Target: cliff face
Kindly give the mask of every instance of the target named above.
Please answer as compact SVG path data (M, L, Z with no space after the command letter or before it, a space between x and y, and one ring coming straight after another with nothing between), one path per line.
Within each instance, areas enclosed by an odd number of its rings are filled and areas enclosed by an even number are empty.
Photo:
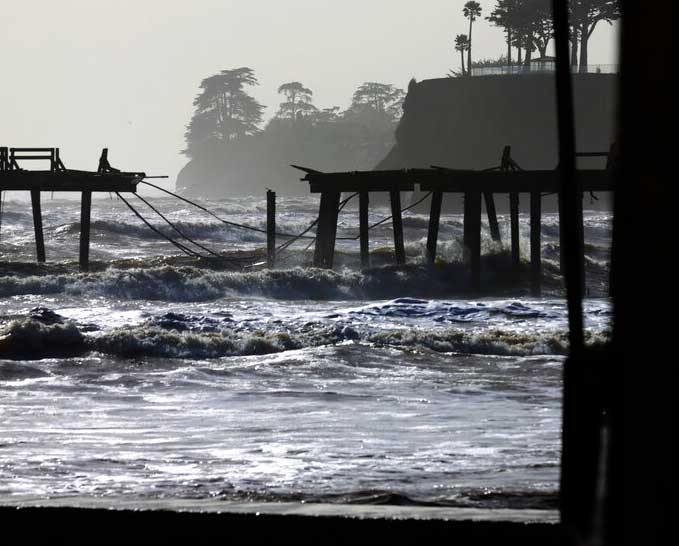
M396 145L379 165L379 169L424 168L434 165L455 168L481 169L498 165L503 147L511 144L513 159L524 169L550 169L556 166L558 158L555 82L553 74L530 74L518 76L493 76L426 80L410 86L404 107L404 114L396 133ZM574 74L573 78L576 133L576 147L578 151L608 151L613 138L616 101L616 76L607 74ZM582 160L579 166L596 168L602 165L602 160Z

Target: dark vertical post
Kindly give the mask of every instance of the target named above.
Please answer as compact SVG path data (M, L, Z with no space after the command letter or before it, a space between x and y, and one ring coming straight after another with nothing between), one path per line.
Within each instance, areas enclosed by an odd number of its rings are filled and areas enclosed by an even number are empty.
M314 267L332 268L333 263L337 224L338 211L340 196L339 192L321 192L320 208L314 259Z
M392 217L394 242L396 262L399 265L405 264L405 255L401 209L400 195L400 191L390 191L390 197Z
M328 213L328 218L327 241L325 246L324 267L331 269L333 266L335 250L338 217L339 211L339 205L341 194L340 192L331 192L329 196Z
M91 191L83 191L81 195L81 215L79 261L80 269L85 271L89 269L89 247L90 241L91 207Z
M41 210L41 194L40 190L31 190L31 198L36 248L37 261L42 263L46 261L45 247L44 240L42 219Z
M269 268L273 268L275 264L276 227L276 193L270 190L267 190L267 221L266 225L267 233L267 265Z
M314 258L314 267L323 267L324 263L324 249L327 242L328 220L328 208L329 192L322 192L320 198L318 223L317 223L315 247Z
M465 192L464 203L464 246L465 262L469 268L470 272L470 288L474 291L480 291L480 271L481 235L481 192L477 191Z
M520 270L520 243L519 239L520 235L519 228L519 195L516 191L509 194L510 210L510 221L511 243L512 270L516 273Z
M530 198L530 227L531 271L531 294L536 297L541 295L541 279L542 275L541 264L541 193L538 191L532 191Z
M497 217L495 203L493 194L489 192L484 192L484 197L489 225L489 228L492 240L494 241L501 242L501 237Z
M370 259L369 254L369 195L367 191L361 191L359 195L359 219L360 241L361 266L365 268L369 266Z
M584 258L585 252L584 221L584 213L583 209L584 193L578 190L577 196L576 217L577 233L579 240L578 244L581 252L579 281L580 283L580 290L581 294L586 295L587 291L586 286L585 262Z
M559 225L561 237L561 251L568 305L569 335L569 355L564 363L563 372L562 439L560 495L561 526L571 542L589 543L594 541L592 536L597 477L601 415L592 399L592 381L588 378L593 368L592 362L585 361L582 298L583 259L581 211L582 207L581 191L575 174L575 138L573 94L570 70L568 63L569 33L569 8L566 0L553 0L556 62L556 83L559 159L557 172L559 179Z
M432 195L429 224L428 228L427 249L427 258L428 262L434 264L436 257L437 242L440 224L440 220L442 201L442 191L434 191Z

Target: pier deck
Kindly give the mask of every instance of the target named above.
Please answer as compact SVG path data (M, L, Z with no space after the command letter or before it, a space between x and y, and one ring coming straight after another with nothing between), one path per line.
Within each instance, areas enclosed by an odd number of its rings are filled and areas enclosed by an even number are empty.
M98 171L90 171L67 169L61 160L59 148L16 148L0 147L0 194L5 191L30 191L32 208L36 246L37 262L46 262L41 207L41 192L81 192L81 224L79 261L81 269L87 270L89 266L89 250L91 215L91 198L93 192L115 193L126 192L135 193L139 182L147 176L142 172L122 172L110 166L107 156L108 149L103 150L99 162ZM27 170L19 164L26 161L38 161L49 162L50 170Z
M369 193L388 192L390 196L396 264L405 263L401 200L400 192L413 191L419 186L420 191L432 193L427 243L427 258L430 263L435 262L443 193L460 193L464 195L464 259L470 270L470 288L480 290L480 273L482 195L485 201L491 237L500 242L500 234L495 207L494 194L509 194L511 246L513 269L518 272L520 264L519 219L519 194L524 193L530 194L531 290L534 295L541 294L541 212L543 195L560 192L558 170L522 170L510 157L510 146L505 146L500 166L485 170L462 170L439 167L382 171L358 171L326 173L304 167L292 166L306 172L302 180L309 183L311 193L321 193L321 198L314 261L314 266L332 268L336 237L338 204L342 193L360 193L359 213L361 258L363 267L369 266L368 213ZM613 179L609 152L584 152L578 156L607 158L606 169L590 169L577 171L575 180L579 193L613 191ZM582 200L580 200L579 216L580 234L582 238Z

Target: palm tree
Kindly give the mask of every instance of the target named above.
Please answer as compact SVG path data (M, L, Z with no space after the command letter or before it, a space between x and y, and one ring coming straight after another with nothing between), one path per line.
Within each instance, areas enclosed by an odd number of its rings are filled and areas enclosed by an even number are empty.
M465 65L464 58L464 52L469 50L469 43L468 38L466 34L458 34L455 38L455 50L460 52L461 56L461 60L462 76L466 75Z
M471 0L464 5L463 12L464 17L469 19L469 27L467 59L467 68L469 69L469 73L471 76L471 66L472 62L471 58L472 38L472 24L481 14L481 7L478 1Z

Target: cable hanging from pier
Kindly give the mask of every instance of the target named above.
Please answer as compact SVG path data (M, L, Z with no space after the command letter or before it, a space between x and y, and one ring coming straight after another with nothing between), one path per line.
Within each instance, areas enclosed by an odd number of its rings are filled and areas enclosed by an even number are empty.
M401 212L405 212L415 207L420 204L432 195L434 191L431 191L426 194L420 199L414 203L402 209ZM369 230L374 228L392 219L394 215L389 215L391 216L386 217L379 221L367 227ZM358 240L360 237L360 235L350 238L353 240Z
M207 259L213 257L230 262L238 262L249 261L262 255L262 252L254 253L249 256L245 257L224 256L215 252L195 241L186 235L150 203L136 193L133 194L142 201L165 221L174 230L185 239L191 243L206 251L209 255L202 254L194 250L166 234L154 226L130 203L123 197L120 193L116 192L117 197L148 227L155 233L169 242L183 253L194 258Z
M296 237L287 241L279 246L276 250L277 255L283 251L289 248L292 244L298 240L303 238L308 239L312 239L310 245L316 240L316 236L304 237L306 233L318 224L320 218L317 218L303 231ZM348 202L358 195L358 191L341 201L338 207L338 213L341 212ZM338 239L345 240L353 240L355 238L346 237Z
M216 214L205 207L197 203L159 186L145 181L141 182L158 190L163 192L204 211L222 223L234 227L252 231L264 234L268 234L265 229L226 220L216 215ZM313 236L303 236L281 232L276 232L277 237L297 239L302 238L316 238Z
M423 202L434 193L430 191L417 201L402 209L403 213L417 206ZM390 215L367 227L369 230L375 228L384 223L392 219L394 215ZM356 192L340 203L338 210L339 213L352 198L356 197L360 193ZM335 240L349 240L354 241L359 239L360 235L352 237L339 237ZM303 251L308 251L315 241L316 237L315 236ZM302 233L305 233L318 223L318 219L317 219ZM286 242L278 248L284 249L288 247L290 242Z
M116 194L131 211L148 227L154 232L172 244L182 252L187 255L194 257L205 257L165 234L149 222L135 209L133 205L126 200L118 191Z
M193 239L189 237L183 232L165 216L156 208L148 201L135 192L134 195L144 203L162 219L178 234L183 238L189 242L210 254L216 257L222 258L223 256L219 254L199 243Z

